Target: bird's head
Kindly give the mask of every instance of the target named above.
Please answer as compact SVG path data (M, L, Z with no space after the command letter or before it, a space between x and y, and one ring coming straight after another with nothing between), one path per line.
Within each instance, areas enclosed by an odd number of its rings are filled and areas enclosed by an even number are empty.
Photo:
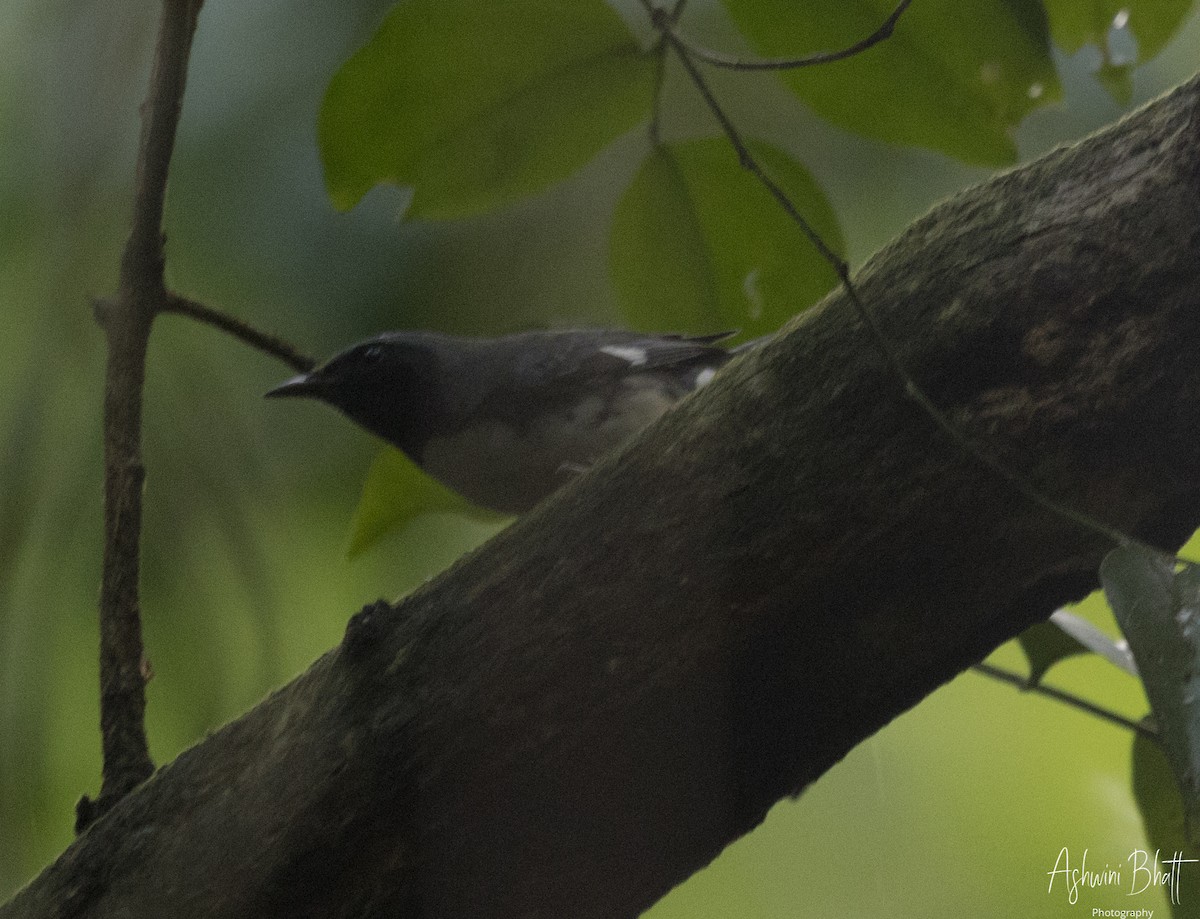
M419 333L401 334L392 333L354 345L313 370L290 379L266 393L269 398L296 397L315 398L334 406L358 424L411 453L419 448L428 432L429 423L441 409L435 381L439 360L432 343Z

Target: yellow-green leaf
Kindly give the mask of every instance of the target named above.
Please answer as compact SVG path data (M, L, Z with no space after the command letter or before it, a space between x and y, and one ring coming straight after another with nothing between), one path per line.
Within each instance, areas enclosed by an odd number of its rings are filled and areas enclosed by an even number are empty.
M836 283L837 275L754 176L740 167L736 154L722 137L656 147L620 200L615 216L610 251L613 277L628 323L643 329L696 332L738 328L747 338L770 332L823 295ZM840 228L830 205L808 172L785 153L763 143L750 143L753 154L834 252L843 248Z
M917 0L901 17L892 36L869 50L840 62L784 72L783 80L799 98L828 120L863 135L894 143L932 148L972 163L997 166L1013 162L1017 152L1010 133L1028 111L1062 95L1051 54L1045 12L1036 0L965 2L961 0ZM723 0L736 23L761 55L791 57L847 47L873 33L895 8L893 0Z
M455 513L484 521L504 520L504 515L476 506L426 474L404 454L391 448L385 448L375 458L368 473L352 525L349 553L352 557L366 549L387 533L426 513Z

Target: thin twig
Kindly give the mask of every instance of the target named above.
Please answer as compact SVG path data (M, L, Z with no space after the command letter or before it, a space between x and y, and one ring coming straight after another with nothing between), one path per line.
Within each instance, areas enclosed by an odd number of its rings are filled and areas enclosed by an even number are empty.
M849 283L849 265L828 246L775 181L769 176L752 155L736 128L716 99L707 83L686 50L671 33L665 32L663 37L673 47L694 85L717 120L738 157L741 166L753 175L760 182L795 223L821 255L837 272L844 285Z
M903 383L907 393L956 446L991 471L1029 501L1052 513L1104 538L1119 547L1134 543L1128 535L1080 511L1059 503L1040 492L1028 481L967 437L933 402L907 370L896 348L885 333L875 315L860 298L851 280L848 264L830 248L801 214L787 195L754 158L737 130L713 94L687 49L668 28L662 28L659 33L675 52L694 85L717 120L739 159L741 165L761 183L836 272L843 288L894 374ZM641 0L656 23L665 21L661 12L647 0Z
M676 31L673 25L665 27L679 44L686 48L692 57L717 67L741 71L783 71L831 63L855 56L873 47L891 36L900 17L910 5L913 0L902 0L877 30L862 40L840 50L820 52L800 58L754 59L742 59L711 50L699 45Z
M660 38L652 50L654 57L654 76L652 102L652 112L648 130L651 143L655 148L661 144L661 118L662 96L665 76L666 48L665 40Z
M1159 738L1157 731L1143 722L1135 721L1067 691L1044 685L1040 682L1031 685L1029 681L1021 675L987 663L980 663L972 667L975 671L990 678L1015 686L1023 691L1032 692L1060 702L1113 724L1123 727L1157 742Z
M102 324L109 344L104 397L105 539L100 605L100 699L104 781L97 801L84 797L77 807L76 829L80 831L153 773L144 726L145 684L150 670L143 658L139 595L142 494L145 473L141 455L141 420L146 351L153 318L164 302L162 219L166 184L186 80L187 64L201 0L164 0L161 20L139 148L131 232L122 255L118 293Z
M316 360L303 353L281 338L258 330L241 320L214 308L174 293L168 293L162 312L186 316L225 332L254 348L278 359L300 373L308 372L316 366Z
M655 68L652 95L652 113L649 125L649 134L652 145L658 147L661 143L661 116L662 98L665 76L666 52L667 48L665 40L660 36L650 53L654 55L654 64ZM665 12L666 19L661 28L671 28L677 23L685 8L687 0L675 0L673 7ZM651 13L652 18L657 15L655 8L647 4L647 8Z

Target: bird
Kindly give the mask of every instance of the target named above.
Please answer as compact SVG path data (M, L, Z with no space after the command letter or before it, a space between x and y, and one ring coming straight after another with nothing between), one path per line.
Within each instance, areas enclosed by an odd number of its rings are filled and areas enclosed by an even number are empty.
M708 381L735 353L758 344L758 339L731 350L719 344L737 333L730 331L704 335L646 334L617 329L566 329L524 332L491 338L460 337L429 331L389 331L348 347L311 371L292 377L265 394L270 398L307 397L332 405L356 424L401 450L428 474L478 506L505 514L522 514Z

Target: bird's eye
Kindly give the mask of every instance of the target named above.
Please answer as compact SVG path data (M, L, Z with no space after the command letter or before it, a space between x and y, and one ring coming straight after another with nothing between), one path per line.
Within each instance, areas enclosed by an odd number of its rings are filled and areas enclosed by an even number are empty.
M377 361L382 357L383 349L377 345L373 345L366 348L362 353L362 357L364 361L372 363Z

